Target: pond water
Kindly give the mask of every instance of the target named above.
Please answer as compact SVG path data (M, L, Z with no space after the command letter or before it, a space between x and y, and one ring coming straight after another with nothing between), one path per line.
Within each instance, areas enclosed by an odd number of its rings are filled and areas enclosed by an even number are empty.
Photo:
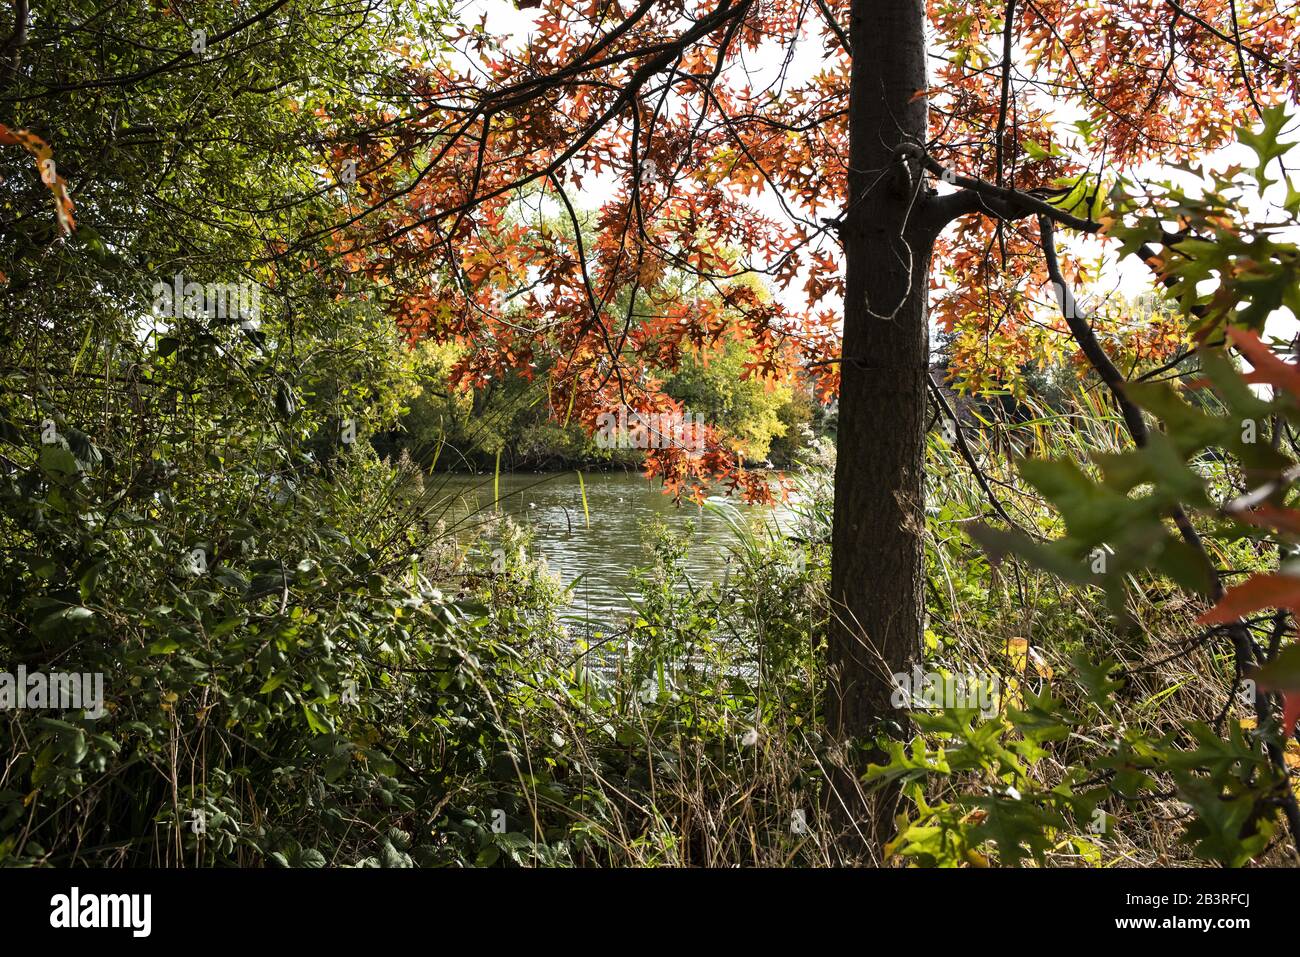
M502 473L499 486L502 511L534 531L534 547L565 585L575 582L567 615L608 625L638 597L628 574L633 567L649 565L650 555L642 542L641 522L657 516L673 530L682 531L688 519L695 525L685 566L692 577L699 582L721 581L726 571L728 548L734 534L723 513L687 502L677 506L656 482L635 473L583 472L590 525L584 516L582 491L576 471L543 474ZM451 500L446 516L448 527L468 537L490 516L494 495L494 475L439 474L426 481ZM749 522L775 521L778 527L787 527L793 520L788 506L766 507L745 505L729 495L710 496L710 504L732 507Z

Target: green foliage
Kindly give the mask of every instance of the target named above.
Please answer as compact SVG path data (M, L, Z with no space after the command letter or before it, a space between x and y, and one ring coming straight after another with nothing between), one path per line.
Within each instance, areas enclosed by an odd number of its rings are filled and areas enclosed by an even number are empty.
M480 470L492 467L499 452L505 469L541 469L583 466L639 466L639 452L602 449L579 421L557 422L548 404L543 380L513 375L477 390L456 390L451 383L453 367L466 353L461 347L424 340L412 348L413 378L418 384L395 428L375 437L375 446L382 454L396 457L404 452L421 465L439 470Z
M275 15L234 30L244 12L226 3L188 9L186 19L128 3L93 35L72 27L95 12L74 3L33 23L6 124L33 128L49 140L74 193L80 230L68 241L51 243L42 216L19 215L0 240L5 338L0 347L0 532L8 543L0 573L3 668L102 674L106 715L67 714L58 720L18 709L0 716L6 767L0 785L0 858L9 863L344 862L379 849L354 823L403 802L377 729L357 716L352 690L386 686L381 659L419 624L431 656L467 616L414 575L400 477L378 465L364 439L396 413L405 392L406 357L386 317L353 279L317 266L326 244L301 239L336 213L339 197L315 182L329 162L324 116L363 116L371 107L352 91L372 70L371 49L411 30L433 39L427 15L400 5L381 18L365 5L320 7L295 1ZM6 208L21 213L47 203L10 149L1 152ZM206 303L159 301L177 278L205 288ZM261 303L254 316L238 314L210 290L236 288ZM206 53L192 50L191 24L202 24L214 43ZM165 70L152 69L167 50L190 51Z
M1195 188L1168 182L1132 194L1121 181L1113 192L1115 218L1107 232L1120 241L1121 255L1137 254L1145 244L1165 244L1168 224L1175 223L1185 235L1170 245L1162 273L1168 276L1168 293L1193 330L1207 333L1226 323L1262 332L1266 319L1282 306L1300 316L1300 257L1295 243L1286 239L1300 213L1300 194L1287 178L1285 198L1279 208L1283 221L1246 225L1240 211L1272 181L1265 175L1269 164L1289 150L1291 145L1277 142L1286 118L1282 104L1263 110L1264 126L1256 131L1239 127L1238 138L1255 152L1259 160L1252 184L1243 178L1237 166L1222 172L1194 167L1201 180Z
M1013 555L1078 586L1103 587L1115 619L1127 629L1139 623L1141 599L1165 579L1194 596L1218 600L1222 609L1200 617L1214 627L1182 640L1185 653L1228 636L1234 658L1228 684L1252 674L1287 690L1294 686L1279 677L1290 650L1275 659L1284 618L1278 617L1264 646L1252 642L1252 624L1238 617L1266 605L1293 606L1284 593L1250 602L1223 596L1211 555L1238 558L1229 567L1262 568L1269 526L1294 530L1283 510L1294 464L1281 443L1283 428L1300 424L1294 368L1273 358L1252 334L1229 330L1229 338L1251 357L1257 379L1277 386L1270 400L1252 392L1222 348L1203 347L1196 358L1201 381L1186 395L1161 382L1128 383L1122 391L1149 416L1152 427L1141 447L1090 452L1087 465L1074 455L1021 460L1019 473L1055 510L1063 534L1043 540L1036 533L972 525L971 532L995 561ZM1226 721L1231 698L1211 724L1171 710L1148 732L1131 726L1109 696L1127 692L1132 673L1067 708L1048 706L1033 721L1034 735L1019 727L1017 710L988 727L949 722L935 729L957 742L956 753L1018 790L1017 802L1034 807L1038 825L1025 818L1010 840L987 832L989 822L1004 818L998 829L1017 826L1004 807L987 807L977 827L969 826L970 792L935 809L916 796L923 830L903 832L900 853L927 855L928 863L952 862L992 835L1004 860L1026 849L1041 861L1046 849L1040 837L1064 827L1060 801L1073 798L1080 776L1070 770L1049 789L1033 787L1003 750L979 750L983 742L1014 729L1035 746L1043 729L1088 739L1090 783L1103 798L1143 803L1171 785L1190 812L1183 838L1199 859L1240 867L1264 854L1278 829L1279 808L1295 817L1295 800L1283 751L1293 730L1276 722L1269 695L1254 697L1255 711L1242 721ZM1212 187L1196 197L1171 185L1143 211L1128 203L1135 224L1116 222L1111 231L1130 248L1162 237L1157 224L1177 220L1201 238L1163 240L1171 250L1169 291L1204 338L1228 324L1256 328L1294 293L1295 248L1272 238L1278 227L1245 225L1234 207L1243 190L1230 173L1211 175ZM1268 111L1262 132L1242 136L1260 157L1259 184L1270 161L1286 150L1274 143L1282 125L1280 111ZM922 775L950 772L953 755L943 764L897 751L877 775L900 774L912 761ZM1103 673L1076 662L1075 673L1097 679ZM1197 285L1213 277L1219 288L1208 294ZM1286 205L1294 225L1300 205Z
M758 378L744 378L744 366L752 359L745 342L729 341L720 351L703 359L697 356L685 356L680 366L666 382L665 391L683 403L688 412L704 414L706 422L725 429L735 450L748 460L761 461L767 458L775 440L785 436L790 426L809 421L812 415L805 402L803 415L795 410L795 393L789 385L768 383Z

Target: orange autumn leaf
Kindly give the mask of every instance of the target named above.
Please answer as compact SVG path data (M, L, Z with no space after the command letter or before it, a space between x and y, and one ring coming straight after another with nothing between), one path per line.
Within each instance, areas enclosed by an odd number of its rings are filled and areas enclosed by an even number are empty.
M1242 584L1228 590L1215 606L1196 619L1202 624L1220 624L1234 621L1252 612L1266 608L1285 608L1300 614L1300 577L1275 573L1254 576Z
M1227 334L1237 348L1248 360L1254 368L1248 377L1249 381L1266 383L1285 390L1295 397L1300 398L1300 367L1280 360L1266 344L1252 331L1236 328L1228 328Z
M65 234L71 233L75 225L72 213L74 206L62 176L57 174L52 150L42 138L26 130L13 130L0 122L0 145L18 145L27 150L35 159L42 179L54 198L56 217L60 230Z
M1283 691L1282 695L1283 703L1283 726L1284 734L1289 737L1297 719L1300 719L1300 693L1293 691Z
M1277 530L1296 535L1300 535L1300 510L1280 508L1265 504L1257 507L1251 511L1234 514L1236 520L1244 523Z

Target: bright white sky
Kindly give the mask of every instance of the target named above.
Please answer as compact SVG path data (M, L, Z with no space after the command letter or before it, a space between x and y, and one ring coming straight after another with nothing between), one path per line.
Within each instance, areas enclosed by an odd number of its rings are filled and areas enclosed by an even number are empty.
M784 64L787 86L797 85L816 74L823 66L820 38L797 42L792 52L774 43L742 58L751 75L751 85L757 88L774 81ZM1152 290L1150 269L1132 257L1119 262L1096 241L1074 238L1069 247L1076 254L1093 259L1099 254L1105 254L1100 282L1090 292L1099 298L1115 291L1130 297ZM486 30L513 45L522 45L534 27L537 10L518 10L510 0L466 0L457 7L463 22L474 23L486 14ZM612 196L616 185L610 176L585 176L578 205L592 210ZM1209 156L1205 164L1219 170L1235 163L1253 168L1254 154L1243 146L1234 145ZM1140 177L1153 180L1174 180L1190 191L1196 188L1195 176L1154 164L1138 171ZM1290 340L1300 329L1300 323L1288 310L1280 310L1268 321L1267 334ZM1286 192L1280 185L1273 186L1260 201L1248 204L1249 216L1255 220L1281 218L1268 215L1270 204L1279 202ZM777 219L784 217L780 204L768 190L750 200L758 211ZM800 290L802 283L796 280L787 291L773 290L792 310L801 311L807 307ZM1074 122L1081 114L1058 111L1062 125ZM838 308L838 303L823 302L823 307ZM1276 178L1276 164L1271 171Z

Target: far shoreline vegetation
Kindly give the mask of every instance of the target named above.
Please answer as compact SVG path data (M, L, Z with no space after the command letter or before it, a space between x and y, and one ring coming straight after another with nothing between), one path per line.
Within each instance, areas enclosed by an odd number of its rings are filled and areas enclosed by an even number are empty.
M529 379L517 374L482 388L458 390L451 385L450 371L462 350L419 342L411 351L412 386L393 428L376 431L369 440L381 457L408 456L413 462L436 471L465 472L503 471L550 472L579 468L612 471L637 471L643 468L644 451L637 448L601 448L596 423L572 419L565 425L563 413L548 406L544 376ZM734 341L715 355L684 359L677 371L658 373L665 379L664 394L680 403L679 414L699 417L725 435L730 448L749 469L791 469L817 438L834 436L834 408L818 402L808 387L744 378L742 372L750 353L744 341Z

